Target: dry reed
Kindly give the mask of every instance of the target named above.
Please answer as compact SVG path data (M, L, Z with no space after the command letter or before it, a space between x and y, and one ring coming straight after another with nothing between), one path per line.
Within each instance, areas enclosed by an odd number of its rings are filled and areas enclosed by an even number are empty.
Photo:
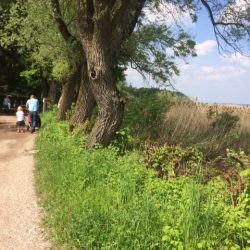
M250 143L250 107L232 106L219 105L203 104L199 104L192 102L178 102L169 109L165 116L165 120L163 128L164 141L171 144L173 143L177 143L189 145L197 144L208 145L214 143L221 143L217 141L219 133L223 134L224 131L219 131L211 130L211 124L217 119L219 115L225 112L235 115L239 116L239 121L236 128L235 127L235 132L238 132L240 136L240 141L237 142L237 144L240 148L241 141L244 145L247 145L246 141ZM241 140L245 140L243 143Z

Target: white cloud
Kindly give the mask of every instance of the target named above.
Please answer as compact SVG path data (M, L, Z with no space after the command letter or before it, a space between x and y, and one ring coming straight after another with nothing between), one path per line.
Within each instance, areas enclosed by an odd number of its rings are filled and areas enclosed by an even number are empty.
M217 45L216 41L212 40L207 40L201 43L198 43L196 46L196 51L198 56L202 56L207 55L212 52L213 52Z
M237 53L230 56L226 57L224 57L222 59L223 61L228 63L232 63L238 65L247 69L250 69L250 58L242 55L243 54Z
M126 80L128 84L138 88L143 87L149 87L156 86L154 80L153 82L149 75L145 74L144 78L137 70L136 70L130 67L129 66L125 72L126 76Z
M238 78L243 76L247 74L248 71L245 68L234 65L230 63L228 65L224 64L220 64L222 65L216 67L211 65L185 64L180 66L180 77L176 78L176 83L181 82L181 84L185 84L198 85L204 82L215 85L222 83L229 82L236 82L234 81L239 79Z
M201 73L210 74L214 72L214 68L210 66L202 66L204 67L200 67L200 71Z
M143 79L139 73L135 70L130 67L129 66L125 72L126 76L126 77L128 84L131 84L136 85L137 88L139 84L140 87L141 83L142 85Z
M247 72L243 69L239 69L238 67L226 66L222 66L224 67L214 68L211 67L210 72L206 75L202 75L201 79L208 81L216 81L220 82L225 81L229 81L234 79L246 73Z
M194 66L193 65L193 64L186 63L184 64L179 65L179 68L181 72L188 71L192 70Z

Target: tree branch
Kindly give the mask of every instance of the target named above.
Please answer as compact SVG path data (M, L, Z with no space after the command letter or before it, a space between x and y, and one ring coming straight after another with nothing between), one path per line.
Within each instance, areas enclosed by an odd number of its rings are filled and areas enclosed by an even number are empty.
M125 0L127 1L122 1L119 6L113 5L115 6L113 7L118 9L113 9L111 12L113 16L112 19L111 23L112 33L112 37L111 42L114 48L119 51L121 43L129 37L133 31L146 1L147 0Z
M84 33L84 37L81 38L84 40L88 40L92 39L94 27L93 20L94 11L93 0L76 0L77 4L77 9L78 21L81 35L83 36Z
M51 4L53 13L54 14L54 18L58 26L60 32L65 41L67 42L71 39L73 38L73 37L69 31L67 26L63 19L62 14L60 8L59 1L57 0L51 0Z
M201 0L202 4L204 5L207 10L209 14L210 18L211 21L214 26L220 25L225 26L233 26L231 25L236 26L243 27L244 29L244 25L242 23L228 22L221 22L223 21L216 22L214 19L214 17L211 9L209 5L205 0Z
M245 28L245 26L243 23L231 22L215 21L213 12L210 6L206 0L201 0L201 2L207 10L209 14L209 17L213 26L214 31L215 35L219 50L221 49L222 50L227 53L228 51L227 49L222 47L220 43L219 39L223 39L221 40L225 42L224 43L230 47L235 51L242 53L242 51L240 47L236 44L236 41L232 41L233 36L228 33L226 29L226 27L234 26L240 28ZM220 27L224 27L224 29L222 31L218 28Z

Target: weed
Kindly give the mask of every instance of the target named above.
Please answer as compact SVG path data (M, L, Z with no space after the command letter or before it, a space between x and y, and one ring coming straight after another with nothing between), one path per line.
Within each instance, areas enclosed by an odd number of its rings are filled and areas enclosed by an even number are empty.
M248 249L250 245L249 238L250 213L249 200L249 173L242 171L241 176L245 180L244 188L238 197L238 201L233 208L225 179L213 175L207 183L201 182L199 178L188 174L165 180L155 177L155 171L150 168L146 169L142 157L138 151L126 152L125 157L117 155L117 148L112 147L86 151L83 146L85 139L69 131L69 123L56 121L54 112L44 113L42 118L44 126L37 137L36 146L39 151L36 157L36 177L37 187L45 213L44 223L49 232L54 243L61 249L203 249ZM167 164L167 169L173 164L182 162L192 172L201 162L202 154L194 148L186 149L170 147L163 150L159 155L166 159L166 163L157 158L152 161L161 164ZM231 155L239 157L243 162L247 160L246 156L229 151ZM223 155L218 161L225 160ZM178 159L181 154L182 161Z

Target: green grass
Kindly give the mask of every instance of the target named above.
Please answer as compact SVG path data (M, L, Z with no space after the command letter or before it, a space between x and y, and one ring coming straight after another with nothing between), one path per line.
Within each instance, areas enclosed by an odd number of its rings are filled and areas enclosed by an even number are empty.
M60 249L200 249L247 249L247 238L250 232L246 229L249 222L248 216L249 210L245 207L232 208L225 183L218 178L205 185L190 177L182 177L175 179L163 180L156 178L154 172L145 168L142 155L136 151L128 153L124 157L118 156L114 148L99 149L88 151L83 148L85 138L76 134L69 132L69 125L65 122L56 122L54 113L50 112L42 117L43 127L36 141L36 147L39 151L36 157L36 176L37 188L45 214L44 223L54 244Z

